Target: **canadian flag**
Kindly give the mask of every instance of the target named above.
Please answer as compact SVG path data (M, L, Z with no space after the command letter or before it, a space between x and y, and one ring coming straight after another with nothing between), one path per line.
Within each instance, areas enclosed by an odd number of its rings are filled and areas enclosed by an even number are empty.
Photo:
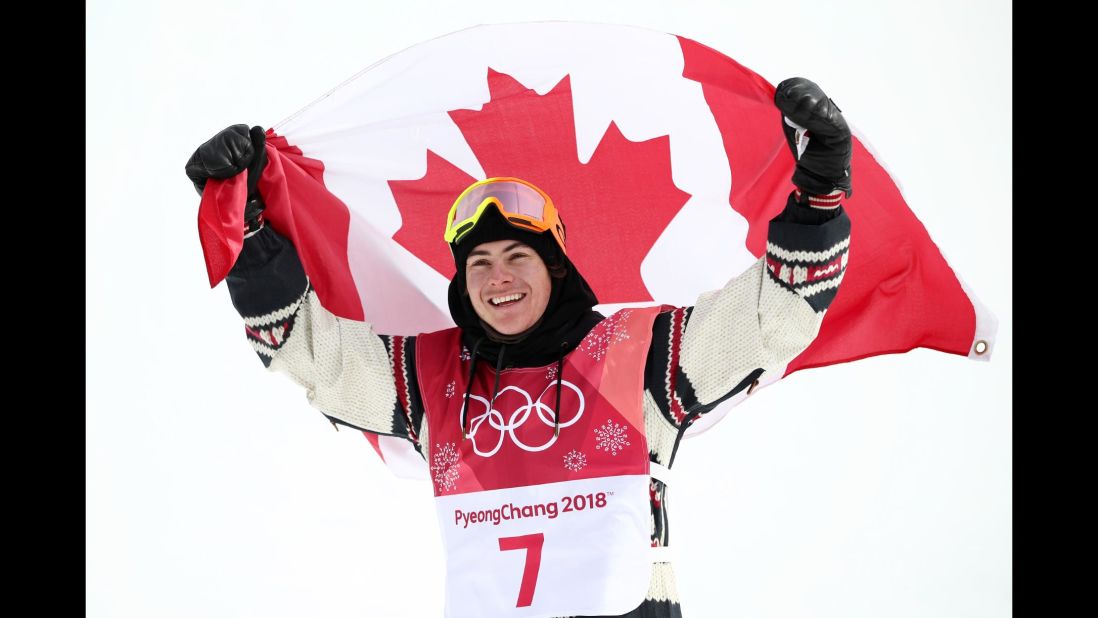
M494 176L515 176L530 180L553 197L568 227L569 256L592 285L606 313L626 304L693 304L699 293L718 288L764 254L768 221L784 207L795 162L785 142L771 83L723 54L687 38L633 27L559 22L477 26L419 44L372 65L268 131L269 163L260 181L268 223L292 239L323 305L338 316L369 321L382 334L412 334L451 327L445 291L455 267L442 237L446 214L455 197L473 181ZM843 202L854 227L846 276L813 344L770 381L799 370L923 347L988 361L998 323L954 273L885 170L856 136L852 166L854 196ZM200 233L213 286L224 277L242 245L243 174L226 182L210 181L200 209ZM390 468L399 475L425 476L423 460L401 439L367 435ZM688 433L699 433L720 419L742 396L703 417Z

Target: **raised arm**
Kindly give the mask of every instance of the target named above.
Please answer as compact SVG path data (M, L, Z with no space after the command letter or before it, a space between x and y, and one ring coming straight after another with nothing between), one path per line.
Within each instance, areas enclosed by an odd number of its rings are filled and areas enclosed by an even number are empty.
M655 401L666 420L679 429L689 417L704 413L747 387L765 372L781 369L812 343L846 270L851 225L839 202L843 194L850 195L851 133L837 106L813 83L800 77L779 83L775 97L789 146L797 162L793 180L795 185L782 212L769 223L766 255L719 290L701 295L695 305L661 314L655 325L655 340L648 360L647 383Z
M337 317L324 308L309 283L293 243L263 222L264 203L254 186L265 164L263 129L234 124L198 148L187 164L186 172L201 194L207 178L228 178L246 169L249 173L249 192L245 215L245 237L242 251L226 279L232 301L244 321L246 337L267 369L285 374L305 389L307 400L332 422L369 432L408 438L418 447L422 415L414 369L414 337L376 335L368 323Z

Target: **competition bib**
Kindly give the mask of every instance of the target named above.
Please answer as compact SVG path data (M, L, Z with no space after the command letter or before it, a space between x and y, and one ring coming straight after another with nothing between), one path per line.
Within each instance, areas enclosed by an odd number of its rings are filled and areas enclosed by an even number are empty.
M429 462L447 562L446 617L544 617L568 615L618 615L636 608L645 598L651 574L651 517L649 493L649 462L642 407L643 372L657 307L622 310L598 324L566 358L559 377L556 366L503 370L495 400L491 401L495 370L484 359L478 360L466 416L467 438L463 438L459 420L471 359L456 328L419 336L417 343L417 373L428 422ZM559 434L554 431L558 378L560 386Z

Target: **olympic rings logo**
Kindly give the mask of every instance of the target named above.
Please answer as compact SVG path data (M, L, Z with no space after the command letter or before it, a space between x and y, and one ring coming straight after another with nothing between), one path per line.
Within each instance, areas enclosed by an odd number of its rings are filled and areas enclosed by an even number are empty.
M537 398L533 399L525 390L515 386L508 386L499 391L497 398L510 390L520 394L527 402L510 413L509 419L505 422L503 413L493 408L486 398L475 395L469 396L470 406L474 400L483 406L484 412L471 419L469 437L472 441L474 452L483 457L491 457L499 451L508 435L516 446L528 452L537 452L547 449L557 441L557 434L553 432L547 442L539 446L533 446L523 443L514 431L524 425L534 411L538 420L550 428L554 427L554 410L541 400L552 388L554 398L556 384L550 383ZM499 437L495 446L489 451L482 451L477 443L476 436L486 421L490 427L499 431ZM560 382L563 388L571 389L578 396L578 408L570 419L559 424L561 429L573 426L581 417L585 408L585 400L580 388L565 380Z

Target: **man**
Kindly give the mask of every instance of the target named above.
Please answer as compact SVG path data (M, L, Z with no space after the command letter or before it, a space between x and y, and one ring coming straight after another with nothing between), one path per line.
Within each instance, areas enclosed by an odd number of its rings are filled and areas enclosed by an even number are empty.
M429 464L447 556L446 616L505 616L622 615L636 618L682 616L667 553L666 478L685 430L698 416L754 384L765 371L781 369L811 343L846 269L850 224L838 201L850 191L851 136L841 112L817 85L800 77L779 83L775 96L787 140L797 163L787 207L770 223L767 254L720 290L702 295L694 306L625 309L606 318L593 310L598 299L568 256L566 228L551 198L526 179L492 178L472 184L453 202L444 237L454 256L456 273L449 286L449 308L457 328L410 337L375 334L368 324L335 317L321 306L289 241L262 223L263 201L253 187L265 164L263 130L231 126L198 148L186 167L200 193L209 177L226 178L247 169L251 180L244 247L227 280L233 303L244 319L248 338L268 369L284 372L305 388L308 400L332 422L410 440Z

